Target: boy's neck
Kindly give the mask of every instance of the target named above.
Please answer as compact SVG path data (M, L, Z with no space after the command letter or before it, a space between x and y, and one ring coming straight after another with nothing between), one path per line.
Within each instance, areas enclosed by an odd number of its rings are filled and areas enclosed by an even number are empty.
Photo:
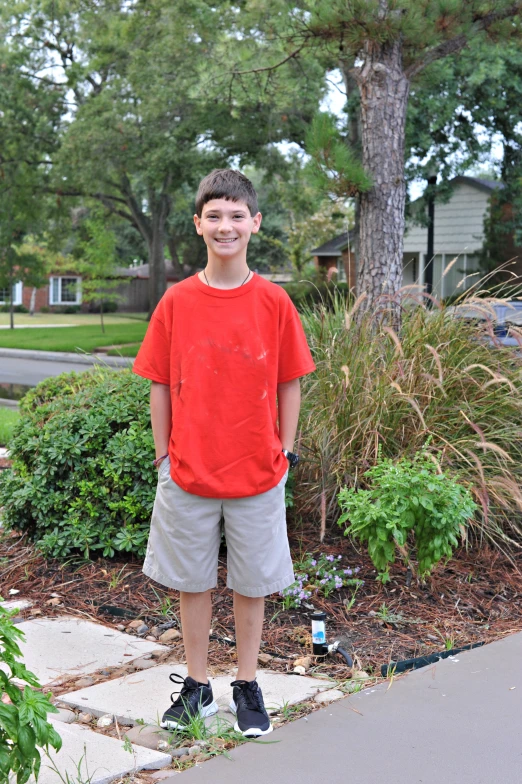
M198 277L204 284L214 288L223 289L231 289L239 287L250 279L251 274L247 264L246 253L242 258L221 260L208 254L207 264L203 272L199 273Z

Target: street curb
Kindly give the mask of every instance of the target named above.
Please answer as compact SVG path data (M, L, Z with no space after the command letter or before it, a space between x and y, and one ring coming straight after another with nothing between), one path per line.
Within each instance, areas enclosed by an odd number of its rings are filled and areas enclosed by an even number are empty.
M0 357L29 359L47 361L63 362L69 364L73 363L89 365L102 364L111 367L131 367L134 361L134 358L117 357L101 355L80 354L69 352L57 352L30 350L0 348Z

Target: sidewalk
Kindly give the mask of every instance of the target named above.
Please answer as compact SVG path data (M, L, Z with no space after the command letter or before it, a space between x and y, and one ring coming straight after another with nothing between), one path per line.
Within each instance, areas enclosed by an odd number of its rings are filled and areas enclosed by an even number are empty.
M99 364L103 364L112 367L125 367L130 366L134 363L134 358L130 358L114 356L108 356L102 353L95 355L70 352L57 352L19 349L0 348L0 357L40 360L46 361L63 362L69 364L84 364L88 365Z
M229 784L265 784L271 781L289 784L345 784L418 784L519 784L522 778L522 634L515 634L495 643L465 653L411 673L393 682L353 695L273 732L267 739L268 743L248 743L230 752L229 759L222 756L168 779L162 784L215 784L220 781Z

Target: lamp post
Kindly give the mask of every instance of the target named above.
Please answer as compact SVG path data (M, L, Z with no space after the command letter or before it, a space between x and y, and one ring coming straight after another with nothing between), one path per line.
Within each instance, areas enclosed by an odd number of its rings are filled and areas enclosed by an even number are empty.
M437 176L431 168L428 174L427 181L428 185L427 190L428 222L427 239L427 252L426 263L424 271L424 280L426 293L431 295L433 290L434 243L434 227L435 205L435 187L437 180Z

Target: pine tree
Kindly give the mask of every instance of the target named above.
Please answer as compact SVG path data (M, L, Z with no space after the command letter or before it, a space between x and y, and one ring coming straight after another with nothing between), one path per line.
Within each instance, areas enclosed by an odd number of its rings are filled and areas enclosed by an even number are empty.
M410 87L418 75L431 63L458 52L478 37L494 42L519 37L521 1L505 0L310 0L296 4L287 4L274 0L259 25L268 40L277 41L280 51L286 53L278 62L251 69L258 72L285 66L290 62L306 57L308 52L331 68L340 64L346 80L353 80L357 86L360 106L361 160L345 161L342 174L347 190L358 194L360 224L357 285L358 293L367 296L360 313L380 300L388 300L394 324L399 324L400 305L396 298L402 284L403 239L406 192L404 172L405 126ZM361 163L371 188L361 179Z

